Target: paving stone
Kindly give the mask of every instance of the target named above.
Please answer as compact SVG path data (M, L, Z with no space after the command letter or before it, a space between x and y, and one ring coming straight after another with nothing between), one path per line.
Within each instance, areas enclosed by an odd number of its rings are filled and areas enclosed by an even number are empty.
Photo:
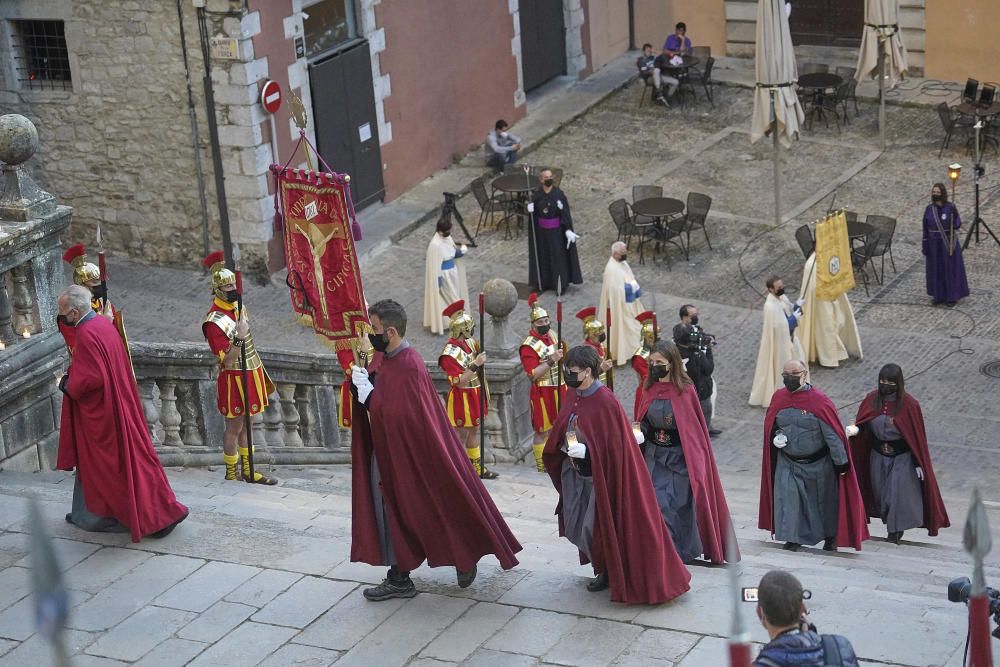
M399 598L373 603L365 599L359 590L347 595L294 638L294 642L343 651L347 651L372 632L403 605L405 600Z
M161 643L154 649L145 655L139 662L135 663L135 667L173 667L186 664L206 648L209 644L182 639L171 638Z
M579 619L570 615L534 609L524 609L509 622L484 645L486 649L515 652L538 657L546 654L560 639L563 635L576 625Z
M225 596L226 601L246 604L260 608L267 604L301 578L301 574L270 569L266 569L260 572L249 580L238 587Z
M90 630L101 630L113 627L200 567L205 561L171 555L163 555L150 558L84 603L70 619L69 625L77 629Z
M138 660L189 622L197 615L193 612L152 606L143 608L109 631L87 649L88 654L117 659L130 662Z
M339 660L336 667L367 667L374 664L384 667L403 666L436 636L467 610L473 603L468 600L452 598L430 594L420 594L416 597L408 600L403 606L375 631L364 638Z
M464 667L533 667L538 663L535 658L525 655L511 653L507 653L485 649L478 649L466 662L462 663Z
M729 659L727 639L717 637L702 637L695 647L690 651L677 663L677 667L717 667L728 664ZM752 655L756 656L756 651L752 649Z
M250 617L256 610L256 608L245 605L220 601L201 614L177 633L179 637L195 641L212 643L219 640Z
M327 667L337 661L341 653L321 648L296 644L286 644L261 663L257 667Z
M701 637L700 635L656 629L646 629L641 635L622 652L614 664L618 666L637 667L644 664L659 667L668 667L678 661L693 648Z
M125 548L105 547L96 552L78 564L68 570L66 578L67 585L75 589L96 593L106 588L112 583L147 560L152 556L148 552Z
M64 571L74 566L78 563L82 561L101 548L99 545L73 540L58 538L54 538L52 542L60 568ZM14 564L23 567L30 568L31 564L30 554Z
M200 654L188 667L244 667L256 664L275 651L297 633L295 629L258 623L247 622Z
M0 639L0 656L2 656L18 646L18 642L4 639Z
M237 564L212 561L208 563L160 596L153 603L157 605L200 612L205 610L246 581L261 571L257 568Z
M29 593L31 589L30 572L27 568L15 567L9 567L0 571L0 609L4 609L15 603Z
M438 636L422 651L421 656L436 658L451 661L460 662L466 658L518 613L519 608L482 602L472 607L465 614Z
M17 532L0 533L0 567L6 567L17 563L23 559L29 551L28 534ZM6 495L5 500L11 498Z
M354 583L340 582L314 577L304 577L283 593L270 602L252 617L254 621L300 628L304 628L356 587Z
M100 657L88 655L81 655L73 658L73 663L74 667L123 667L131 663Z
M621 621L632 621L642 610L639 606L610 603L607 592L595 594L585 590L588 578L584 576L566 576L536 570L518 583L497 601L501 603L522 607L539 608L585 616L592 616Z
M566 633L552 649L545 654L544 659L553 662L576 665L583 667L599 667L609 664L642 633L642 629L636 626L589 618L582 620Z
M457 663L449 662L428 658L417 658L407 664L407 667L457 667Z
M0 667L18 667L52 665L56 664L55 656L48 641L41 636L36 634L0 657ZM67 652L72 655L81 651L97 638L97 634L73 630L65 630L63 636Z
M27 596L0 613L0 637L22 641L27 639L35 632L34 603L31 597Z

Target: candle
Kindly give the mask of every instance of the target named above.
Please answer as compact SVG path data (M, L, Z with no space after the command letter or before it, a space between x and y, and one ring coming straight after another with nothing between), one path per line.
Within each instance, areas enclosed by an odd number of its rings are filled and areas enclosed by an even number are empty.
M29 339L31 334L30 334L29 330L26 326L21 334L24 339Z
M5 345L1 339L0 341L0 351L4 351L5 349Z

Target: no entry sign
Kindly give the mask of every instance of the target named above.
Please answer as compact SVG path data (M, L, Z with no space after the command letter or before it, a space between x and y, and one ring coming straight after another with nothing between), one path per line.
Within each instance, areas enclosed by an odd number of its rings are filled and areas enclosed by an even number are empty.
M281 88L276 81L269 80L263 85L260 96L260 101L262 105L267 112L272 114L276 112L280 106L282 98Z

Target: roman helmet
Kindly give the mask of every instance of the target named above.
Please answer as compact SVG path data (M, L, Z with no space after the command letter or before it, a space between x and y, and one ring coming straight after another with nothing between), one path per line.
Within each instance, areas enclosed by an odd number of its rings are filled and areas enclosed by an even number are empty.
M595 336L599 336L605 332L605 325L596 316L596 307L593 306L582 309L575 316L583 322L583 334L585 339Z
M450 318L449 327L452 338L471 338L473 333L474 325L473 317L465 310L465 300L459 300L454 302L444 309L443 316Z
M645 311L634 318L641 323L641 337L644 345L651 347L656 341L658 337L656 313L652 311Z
M86 286L93 281L99 281L101 277L99 267L92 263L86 261L85 247L78 243L67 250L62 257L64 261L71 264L74 270L73 278L76 285Z
M223 251L215 251L206 256L202 262L203 266L209 269L212 277L213 294L222 301L227 301L226 296L226 287L235 287L236 283L236 276L232 271L225 267L225 261Z
M537 293L532 293L528 299L528 305L530 309L530 319L532 323L536 322L538 320L549 316L546 310L537 303L538 299Z

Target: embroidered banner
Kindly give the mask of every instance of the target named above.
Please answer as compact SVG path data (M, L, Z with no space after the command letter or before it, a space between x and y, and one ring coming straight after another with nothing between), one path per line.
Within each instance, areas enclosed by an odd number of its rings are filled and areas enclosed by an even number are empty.
M335 350L348 350L370 330L361 276L352 232L357 226L349 193L349 182L345 175L307 170L283 168L279 165L273 165L280 215L282 219L284 249L288 273L287 279L293 307L300 323L309 326Z
M851 248L847 228L847 222L844 212L840 211L825 218L816 224L816 299L832 301L855 286L851 256Z

